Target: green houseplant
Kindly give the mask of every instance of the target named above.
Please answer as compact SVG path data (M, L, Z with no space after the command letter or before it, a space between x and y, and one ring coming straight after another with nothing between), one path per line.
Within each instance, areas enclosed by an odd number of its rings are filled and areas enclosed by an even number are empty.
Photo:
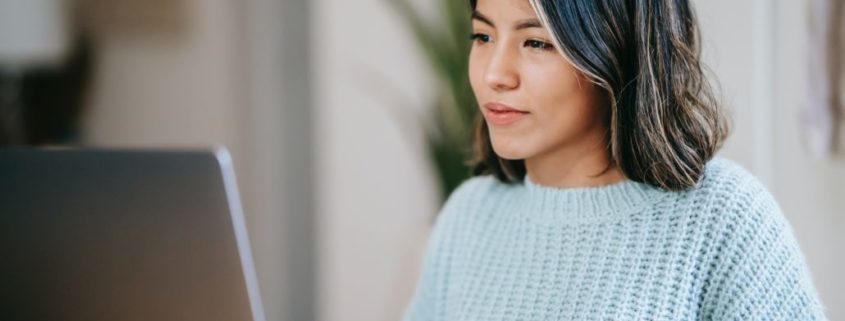
M436 99L430 102L434 105L425 122L425 134L428 154L436 169L441 189L441 196L444 200L461 182L470 176L470 170L468 162L471 145L472 126L477 112L477 105L467 75L471 42L469 38L471 31L469 4L464 0L439 0L437 4L441 10L434 20L427 20L424 14L412 5L410 0L386 0L405 22L415 38L427 63L433 72L438 85Z

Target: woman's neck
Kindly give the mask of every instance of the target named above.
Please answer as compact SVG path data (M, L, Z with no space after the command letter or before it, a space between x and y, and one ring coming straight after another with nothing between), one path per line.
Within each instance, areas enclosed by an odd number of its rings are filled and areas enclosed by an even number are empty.
M626 179L624 175L616 165L607 168L610 161L608 153L604 148L603 144L592 144L585 146L568 146L556 149L525 159L526 170L532 181L540 185L566 188L602 186L620 182Z

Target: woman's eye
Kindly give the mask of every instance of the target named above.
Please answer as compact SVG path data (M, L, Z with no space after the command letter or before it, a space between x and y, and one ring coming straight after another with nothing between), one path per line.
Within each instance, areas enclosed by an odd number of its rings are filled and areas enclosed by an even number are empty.
M527 40L524 45L524 46L529 47L534 49L549 50L553 49L554 47L553 45L543 41L537 40Z
M471 41L476 42L485 43L490 41L490 37L488 35L480 33L472 33L470 36L470 40L473 40Z

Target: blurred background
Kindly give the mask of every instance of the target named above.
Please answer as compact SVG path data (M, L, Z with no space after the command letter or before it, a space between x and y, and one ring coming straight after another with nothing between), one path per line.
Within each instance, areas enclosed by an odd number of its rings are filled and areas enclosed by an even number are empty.
M467 175L460 159L465 151L467 122L475 107L464 79L468 21L462 1L386 0L0 0L0 145L71 145L144 148L192 148L225 145L233 154L268 320L398 320L412 294L429 229L445 195ZM793 226L831 320L845 319L845 173L841 75L841 1L695 0L703 33L705 59L717 79L722 99L733 116L735 131L720 155L738 161L769 186Z

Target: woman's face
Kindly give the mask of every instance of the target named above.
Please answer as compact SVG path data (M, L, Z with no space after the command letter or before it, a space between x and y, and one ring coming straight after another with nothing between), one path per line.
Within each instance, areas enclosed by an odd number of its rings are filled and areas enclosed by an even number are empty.
M487 123L493 148L499 157L506 159L525 159L550 153L577 144L601 144L606 127L604 120L607 102L600 90L569 63L552 44L552 37L540 24L538 17L527 0L478 0L473 17L473 44L470 55L469 76L474 93ZM520 112L506 112L508 107L515 109Z

